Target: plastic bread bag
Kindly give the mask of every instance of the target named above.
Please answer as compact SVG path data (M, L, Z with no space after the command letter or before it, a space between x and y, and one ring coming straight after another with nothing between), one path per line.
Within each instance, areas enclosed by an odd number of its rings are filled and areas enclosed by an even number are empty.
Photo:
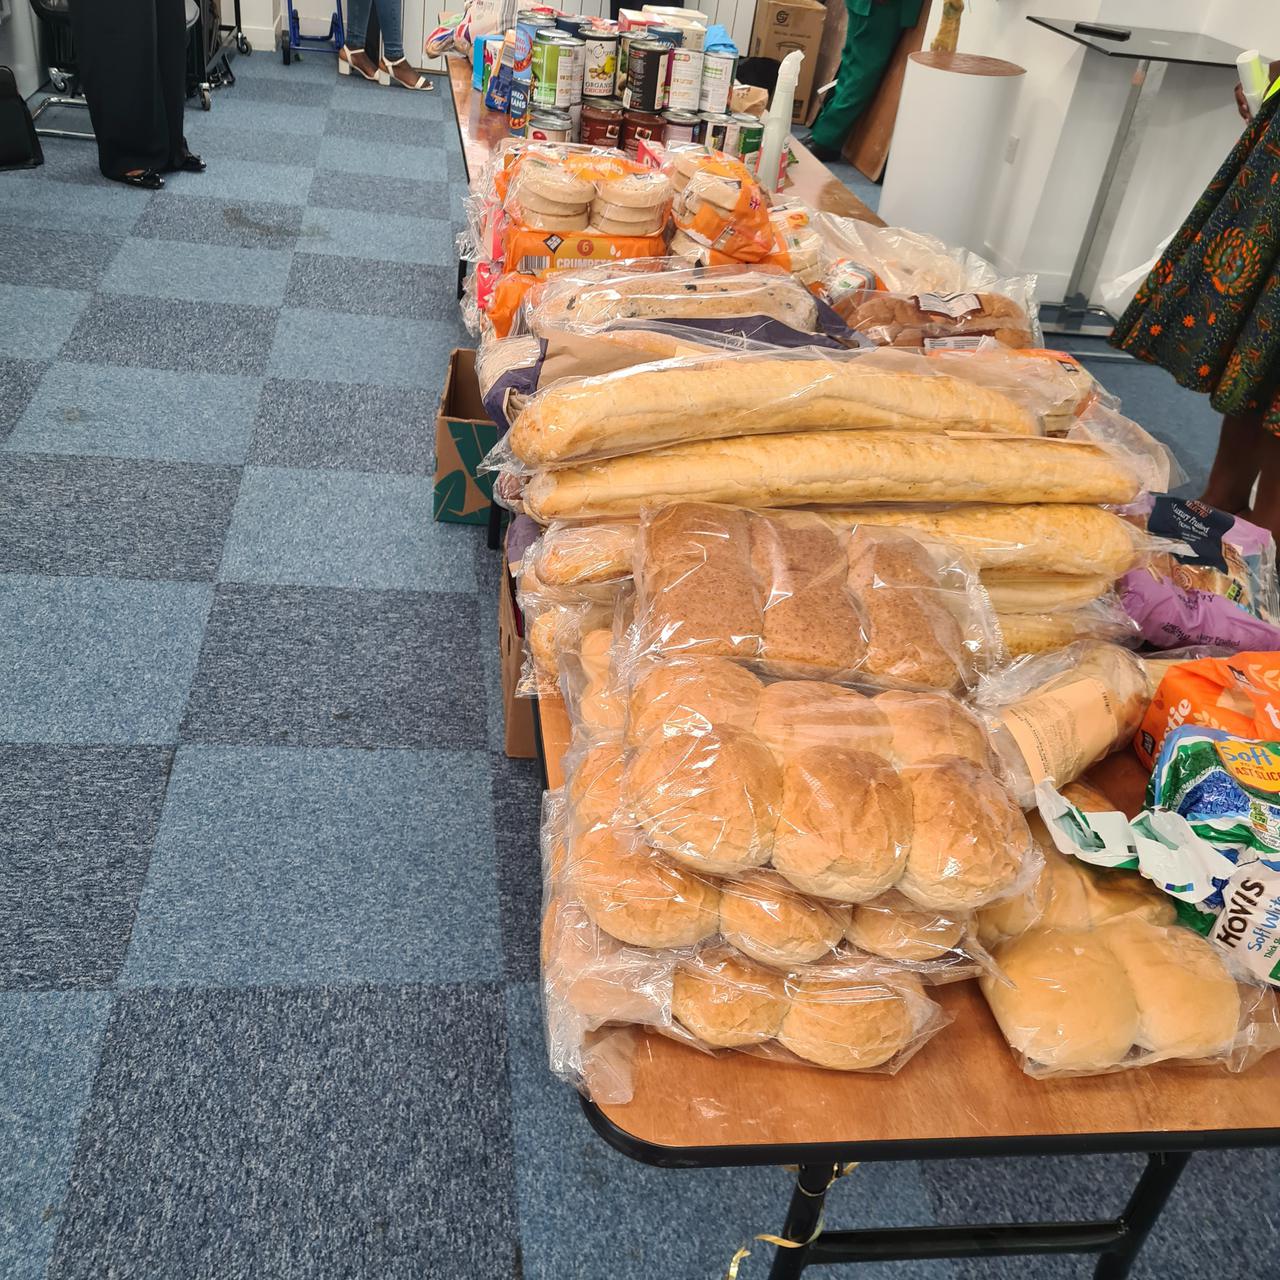
M617 581L631 577L631 562L638 531L638 522L629 521L586 524L558 522L545 528L535 560L538 576L546 585L569 586Z
M980 572L980 580L997 614L1039 614L1080 609L1101 599L1112 591L1113 578L1106 574L1034 574L1004 569L989 569Z
M620 584L613 608L613 617L607 621L593 614L588 620L593 625L581 627L576 642L561 655L559 666L560 686L570 718L575 740L621 739L626 717L626 694L614 661L619 650L618 635L626 630L632 619L632 599L629 584Z
M1113 643L1086 641L1053 652L1024 657L982 682L976 699L987 720L997 750L1021 806L1033 807L1036 787L1044 781L1059 787L1082 776L1093 764L1130 742L1144 715L1150 697L1147 673L1140 657Z
M775 232L769 217L769 208L763 190L741 161L723 153L695 148L668 148L664 170L676 192L671 212L678 233L695 243L739 262L760 262L775 251Z
M530 569L522 570L518 583L517 600L524 618L526 657L516 689L517 696L554 697L559 693L561 655L575 649L586 632L611 625L618 598L618 584L610 584L572 588L545 588ZM536 559L536 552L531 548L528 556L531 565Z
M883 430L801 432L693 442L536 472L527 478L502 474L512 487L494 485L506 503L517 502L538 521L613 519L636 515L646 506L678 502L730 502L758 508L815 507L844 509L878 503L1125 504L1138 496L1150 474L1149 460L1109 446L1067 439Z
M890 891L876 899L852 907L845 936L848 943L858 950L917 974L927 983L935 985L977 976L995 968L990 955L977 939L973 914L962 911L941 912L922 909L897 892Z
M1007 653L1014 659L1057 651L1084 641L1099 641L1128 646L1136 645L1140 639L1137 625L1115 592L1109 592L1098 599L1083 605L1044 612L996 612L996 622Z
M953 547L907 531L864 525L839 531L814 513L757 513L734 507L684 502L645 511L635 554L639 653L721 656L758 661L775 675L843 676L883 687L953 690L973 685L976 671L999 661L1002 653L992 614L971 563Z
M871 289L850 292L832 305L851 328L877 345L910 348L953 347L957 340L977 342L986 337L1014 350L1038 347L1041 337L1034 309L1034 276L996 281L986 289L951 293L921 292L903 293Z
M713 945L679 960L672 985L672 1035L707 1050L734 1050L836 1070L894 1073L950 1020L925 993L914 976L893 967L866 959L839 958L782 974L759 965L727 947Z
M918 432L964 431L1002 436L1035 436L1040 427L1032 414L998 391L940 373L923 362L915 372L885 371L858 353L808 347L764 352L755 350L651 361L609 374L545 386L525 404L512 426L508 444L515 460L531 468L573 465L585 460L633 453L680 441L789 432L862 430Z
M1142 494L1164 493L1187 482L1188 478L1170 449L1134 421L1101 403L1094 403L1079 416L1064 438L1069 441L1088 442L1105 447L1114 455L1124 457L1139 479Z
M1222 953L1193 931L1175 924L1163 926L1125 915L1093 929L1037 928L996 946L993 954L1008 983L984 977L979 981L1001 1031L1029 1075L1040 1077L1092 1075L1168 1061L1245 1070L1280 1042L1275 993L1246 978Z

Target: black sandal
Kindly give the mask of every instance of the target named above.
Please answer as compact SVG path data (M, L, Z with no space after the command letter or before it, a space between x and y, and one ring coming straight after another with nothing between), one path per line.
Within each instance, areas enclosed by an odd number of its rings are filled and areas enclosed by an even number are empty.
M157 190L163 188L164 182L160 174L156 171L148 169L133 173L126 173L117 180L127 185L148 190Z
M187 153L180 161L177 167L182 171L194 173L201 173L206 171L208 166L198 154Z

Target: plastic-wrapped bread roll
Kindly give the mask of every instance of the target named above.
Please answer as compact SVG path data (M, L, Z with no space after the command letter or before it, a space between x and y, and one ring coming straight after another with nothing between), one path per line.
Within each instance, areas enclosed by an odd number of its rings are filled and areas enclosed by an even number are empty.
M634 523L620 524L560 525L547 529L539 543L536 564L539 577L546 585L567 586L614 581L631 573L631 559L638 528Z
M1090 641L1107 641L1120 644L1136 641L1139 633L1138 625L1125 611L1117 595L1112 592L1084 606L1043 613L997 613L996 621L1006 649L1012 657L1033 656L1063 649L1073 644Z
M708 732L715 726L751 732L765 686L747 668L726 659L713 657L677 656L654 664L635 681L630 695L627 734L629 742L638 744L654 733L665 735Z
M620 743L615 740L603 742L588 748L567 767L568 820L574 829L583 830L591 827L612 825L620 805L623 774L623 757Z
M890 752L899 765L909 765L940 755L957 756L970 760L985 769L990 769L994 760L986 728L958 701L943 694L915 693L891 690L875 695L874 706L886 719L890 733Z
M848 922L848 908L806 897L798 892L773 871L759 870L723 884L720 902L720 932L724 939L746 955L764 964L784 967L816 961L833 950L840 942Z
M967 759L938 756L902 771L910 787L913 821L910 851L897 889L919 907L941 911L969 911L1014 892L1033 848L1025 819L996 778Z
M1137 1003L1138 1019L1135 1043L1159 1058L1201 1059L1224 1056L1234 1041L1242 1015L1239 989L1213 945L1188 929L1176 926L1161 928L1131 915L1108 923L1098 932L1129 981Z
M1096 600L1112 589L1114 579L1102 575L1086 576L1044 575L1036 576L1012 575L997 571L986 571L981 576L982 584L998 614L1035 614L1077 609Z
M624 778L624 795L650 844L691 867L719 874L739 872L764 864L772 853L783 783L773 754L757 737L737 730L721 727L704 734L651 735L630 756Z
M1093 1072L1118 1066L1128 1055L1140 1029L1138 1002L1125 972L1098 931L1059 929L1035 929L996 948L992 955L1010 984L985 974L979 982L1006 1041L1024 1058L1033 1074Z
M779 1031L788 1004L783 977L723 947L704 952L677 964L672 993L672 1018L702 1043L715 1048L739 1048L773 1039Z
M958 506L940 509L874 507L857 509L834 516L842 521L907 527L951 542L969 554L980 569L1084 576L1095 575L1113 580L1137 565L1143 555L1141 534L1125 520L1098 506L1063 503L1045 503L1002 506L984 505Z
M874 976L882 971L872 969L865 979L834 966L817 966L787 983L791 1001L779 1033L779 1041L797 1057L827 1068L841 1070L867 1070L885 1065L908 1048L919 1034L921 1014L935 1010L915 981L903 973L895 974L892 981Z
M853 907L846 935L849 942L864 951L893 961L922 962L938 960L954 950L964 936L968 921L963 914L945 915L919 909L898 894L890 893L881 898Z
M631 453L681 441L801 431L886 430L988 432L1004 436L1032 436L1038 432L1034 416L998 392L943 375L896 373L861 367L856 356L818 358L797 352L764 357L757 355L701 357L662 362L548 387L526 402L511 428L510 446L517 459L531 467Z
M689 443L534 474L523 492L524 508L538 521L635 515L645 504L694 500L740 503L755 507L836 506L875 502L1128 503L1141 491L1138 473L1120 457L1095 444L1043 438L920 434L912 432L859 431L828 433L801 433Z
M753 732L769 746L780 759L804 750L818 748L865 751L884 758L890 754L891 731L888 719L878 702L849 689L822 680L777 681L765 687L759 697Z
M781 808L773 844L773 867L797 889L817 896L847 902L865 901L882 893L902 876L913 837L911 797L903 778L881 757L867 752L818 748L788 754L783 763Z
M632 839L607 828L597 828L574 837L569 850L568 880L592 922L611 936L631 945L655 948L690 946L712 935L718 926L719 891L715 882L679 868Z

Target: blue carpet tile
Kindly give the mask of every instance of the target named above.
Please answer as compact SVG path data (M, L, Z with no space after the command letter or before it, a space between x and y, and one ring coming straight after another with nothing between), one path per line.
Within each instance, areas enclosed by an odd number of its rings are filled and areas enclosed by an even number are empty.
M0 174L0 1270L2 1280L714 1280L753 1233L780 1228L789 1182L781 1170L659 1171L628 1161L592 1133L571 1090L549 1076L537 995L540 891L537 766L504 757L495 609L499 568L479 529L431 523L432 426L450 349L474 344L457 319L454 240L465 176L447 93L416 95L335 77L332 58L313 53L288 68L265 52L236 62L237 84L186 117L189 141L211 164L151 195L101 181L91 146L50 138L43 169ZM827 1222L838 1227L1114 1211L1137 1167L1132 1157L865 1166L831 1193ZM1247 1153L1197 1157L1134 1275L1146 1280L1246 1274L1265 1261L1277 1158ZM1172 444L1197 486L1216 438L1213 414L1158 370L1097 364L1130 413ZM861 1272L877 1280L1089 1275L1084 1259L883 1265ZM739 1275L764 1280L772 1249L757 1243ZM841 168L840 176L873 206L879 189Z

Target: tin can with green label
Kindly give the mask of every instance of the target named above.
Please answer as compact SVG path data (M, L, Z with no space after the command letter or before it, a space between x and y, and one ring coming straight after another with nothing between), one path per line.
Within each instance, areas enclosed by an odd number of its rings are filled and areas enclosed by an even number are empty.
M539 107L555 107L560 104L557 100L561 58L564 50L548 29L546 35L540 31L534 41L532 52L532 102Z

